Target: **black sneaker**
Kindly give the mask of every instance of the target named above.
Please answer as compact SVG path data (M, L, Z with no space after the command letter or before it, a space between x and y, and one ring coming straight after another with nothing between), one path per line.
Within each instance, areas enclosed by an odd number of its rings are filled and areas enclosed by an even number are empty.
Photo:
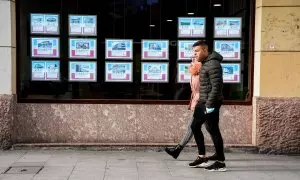
M199 167L203 167L201 168L206 167L209 165L208 162L207 158L203 158L198 156L196 160L194 162L190 163L189 162L189 167L193 167L194 168Z
M177 145L177 146L170 148L166 147L165 150L165 151L175 159L177 159L177 158L182 150L184 148L180 145Z
M227 170L226 166L224 162L217 161L215 162L211 165L205 168L205 170L212 171L218 171L223 172L227 171Z
M216 153L212 155L207 157L208 160L211 161L225 161L225 159L224 155L223 155L219 157Z

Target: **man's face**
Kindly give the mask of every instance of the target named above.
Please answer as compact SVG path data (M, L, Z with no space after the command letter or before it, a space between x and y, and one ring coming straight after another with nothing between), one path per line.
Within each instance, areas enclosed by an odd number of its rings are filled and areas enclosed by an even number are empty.
M197 46L193 47L193 55L195 56L193 56L198 62L202 62L208 55L208 53L207 49L202 47L203 46Z

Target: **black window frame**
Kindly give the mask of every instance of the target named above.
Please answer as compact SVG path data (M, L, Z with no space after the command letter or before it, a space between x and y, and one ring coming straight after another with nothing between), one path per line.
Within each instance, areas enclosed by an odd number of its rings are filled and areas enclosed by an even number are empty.
M19 40L20 38L20 8L19 1L16 1L16 38L17 42L16 55L16 72L17 100L18 103L52 103L61 104L59 103L66 104L147 104L178 105L185 105L189 103L189 100L157 100L135 99L35 99L21 98L21 90L20 67L20 62L19 64L21 54L20 53L20 48L21 48ZM255 6L256 0L250 0L250 4L249 19L250 20L249 25L250 28L248 37L249 41L248 70L248 83L249 91L245 99L246 100L224 100L224 105L252 105L253 91L253 84L254 62L254 49L255 27Z

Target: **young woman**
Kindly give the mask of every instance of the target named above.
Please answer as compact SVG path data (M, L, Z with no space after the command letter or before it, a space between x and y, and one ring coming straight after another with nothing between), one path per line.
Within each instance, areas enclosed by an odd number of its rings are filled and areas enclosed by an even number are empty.
M191 88L191 97L188 109L193 111L199 99L199 91L200 83L199 74L201 66L201 63L196 61L196 59L194 58L192 58L192 62L191 62L189 70L190 70L191 78L190 84ZM165 151L174 158L177 159L177 158L182 150L190 140L192 138L193 134L192 133L191 126L193 119L193 118L189 121L188 125L188 129L186 133L178 145L174 147L170 148L166 147L165 150Z

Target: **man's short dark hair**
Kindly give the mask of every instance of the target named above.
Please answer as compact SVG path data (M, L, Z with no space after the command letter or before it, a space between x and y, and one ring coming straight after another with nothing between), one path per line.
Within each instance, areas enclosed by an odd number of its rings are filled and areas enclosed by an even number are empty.
M205 41L201 40L199 40L193 44L193 47L200 46L204 47L208 47L208 46Z

